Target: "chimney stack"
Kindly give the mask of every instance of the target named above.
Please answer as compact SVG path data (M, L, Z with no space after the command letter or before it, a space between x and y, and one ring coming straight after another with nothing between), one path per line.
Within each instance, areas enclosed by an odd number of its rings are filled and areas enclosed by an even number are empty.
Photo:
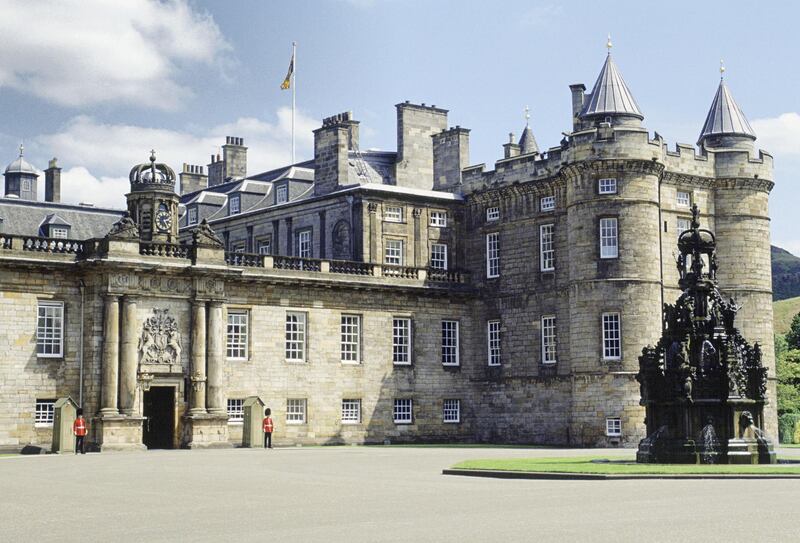
M49 161L48 167L45 171L45 201L49 202L60 203L61 185L61 168L57 166L57 158L54 158Z
M585 92L586 88L584 84L574 84L570 85L572 100L573 128L574 132L582 128L582 124L578 116L583 108L585 97Z

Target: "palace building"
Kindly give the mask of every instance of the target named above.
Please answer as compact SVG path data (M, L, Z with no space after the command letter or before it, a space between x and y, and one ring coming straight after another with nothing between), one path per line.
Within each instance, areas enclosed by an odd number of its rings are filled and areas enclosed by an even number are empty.
M127 212L61 203L60 171L54 158L44 173L45 201L37 201L39 172L20 155L6 170L0 210L0 448L50 447L55 399L69 397L84 407L91 428L88 440L103 450L240 445L245 398L257 396L274 411L276 444L420 442L496 442L584 446L635 445L644 435L644 410L639 404L638 355L662 335L662 305L680 295L674 256L678 235L688 228L692 205L699 205L701 224L716 234L720 289L741 304L739 324L744 338L760 343L769 377L765 430L776 435L768 198L772 187L772 157L754 146L756 135L722 79L696 144L672 147L643 126L644 116L609 53L591 93L581 84L571 85L572 126L556 148L540 149L528 123L518 141L512 135L493 169L469 164L469 129L449 125L445 108L405 102L397 105L397 151L360 151L359 124L348 111L325 119L314 133L314 159L254 175L247 171L247 148L242 138L231 136L207 166L185 164L177 174L154 156L131 170Z

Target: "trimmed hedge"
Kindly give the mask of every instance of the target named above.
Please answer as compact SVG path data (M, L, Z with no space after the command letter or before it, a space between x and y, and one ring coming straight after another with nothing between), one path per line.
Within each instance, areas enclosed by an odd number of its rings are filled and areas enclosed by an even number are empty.
M778 420L779 430L779 439L780 443L793 444L800 443L800 413L787 413L780 416Z

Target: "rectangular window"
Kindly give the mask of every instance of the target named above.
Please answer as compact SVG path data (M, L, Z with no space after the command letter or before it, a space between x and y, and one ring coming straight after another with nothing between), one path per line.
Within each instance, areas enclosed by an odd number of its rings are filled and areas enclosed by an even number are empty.
M236 243L233 247L233 252L238 253L244 253L246 247L244 243Z
M606 418L606 435L609 437L621 437L622 433L622 427L620 418Z
M35 425L52 425L54 422L54 405L56 400L52 399L36 399L35 408L35 420L34 418Z
M430 226L435 227L447 227L447 213L443 211L430 211Z
M258 241L258 253L262 255L272 255L271 246L271 238L265 238L267 239L262 239Z
M228 422L244 422L244 399L230 399L230 397L227 401L227 406Z
M683 207L690 207L691 203L691 196L689 192L683 191L677 191L677 205Z
M491 320L487 322L487 342L488 364L490 366L499 366L501 363L501 347L500 324L500 320Z
M441 360L443 365L450 366L459 366L459 322L451 320L443 320L441 324Z
M541 322L542 364L555 364L557 360L556 335L556 316L543 316Z
M21 182L21 191L23 191L28 192L32 190L32 181L29 179L22 179Z
M499 207L487 207L486 210L486 221L489 222L496 221L500 219L500 212Z
M554 224L540 225L540 271L554 271L555 264L554 229Z
M500 276L500 260L499 237L499 232L494 232L486 235L486 268L487 278L495 278Z
M341 315L340 335L341 339L341 361L344 363L351 363L358 364L360 361L360 321L361 317L358 315Z
M276 204L280 204L288 202L288 188L285 184L277 187L276 192Z
M413 420L413 403L411 399L394 399L393 418L395 424L411 424Z
M603 178L598 180L598 190L599 194L617 194L617 178Z
M63 356L64 311L64 306L62 302L50 302L40 301L38 305L37 332L37 357L59 357Z
M303 362L305 358L306 330L306 313L300 312L287 312L285 323L285 356L287 361Z
M227 321L227 338L226 355L228 359L247 359L248 329L248 311L229 311Z
M547 211L551 211L555 209L555 196L547 196L540 199L540 210L543 212Z
M232 215L240 213L240 196L232 196L230 199L229 210L229 214Z
M621 360L621 336L620 317L619 313L602 313L602 320L603 354L603 360Z
M618 235L617 218L602 218L599 223L600 243L600 258L604 259L609 258L618 258Z
M431 249L430 268L437 269L446 270L448 269L447 254L447 244L437 244L435 243L431 245Z
M384 208L384 221L391 222L403 222L403 208L398 206L388 206Z
M61 227L51 227L51 238L66 239L68 236L68 229Z
M188 225L192 225L197 224L198 212L197 208L190 208L188 211Z
M312 258L312 249L311 230L302 230L297 233L297 245L296 243L297 256L301 258Z
M287 399L286 416L286 420L287 424L304 424L306 421L306 399Z
M397 317L393 318L392 329L393 364L398 365L407 365L411 364L411 319L407 318L401 318Z
M342 407L341 420L342 424L357 424L361 422L361 399L342 399Z
M678 217L676 227L677 232L676 235L678 237L685 231L691 229L691 221L690 219Z
M392 265L403 265L403 241L399 240L387 239L385 246L385 258L384 263Z
M460 399L444 399L443 402L443 423L460 423Z

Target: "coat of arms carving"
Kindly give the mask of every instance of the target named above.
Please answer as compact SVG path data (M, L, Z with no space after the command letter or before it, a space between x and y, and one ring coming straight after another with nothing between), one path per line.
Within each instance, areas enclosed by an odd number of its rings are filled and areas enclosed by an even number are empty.
M141 364L179 364L181 359L181 337L176 320L168 314L169 309L161 309L155 308L153 311L154 315L148 318L144 323L141 337L140 337L138 349L141 354Z

